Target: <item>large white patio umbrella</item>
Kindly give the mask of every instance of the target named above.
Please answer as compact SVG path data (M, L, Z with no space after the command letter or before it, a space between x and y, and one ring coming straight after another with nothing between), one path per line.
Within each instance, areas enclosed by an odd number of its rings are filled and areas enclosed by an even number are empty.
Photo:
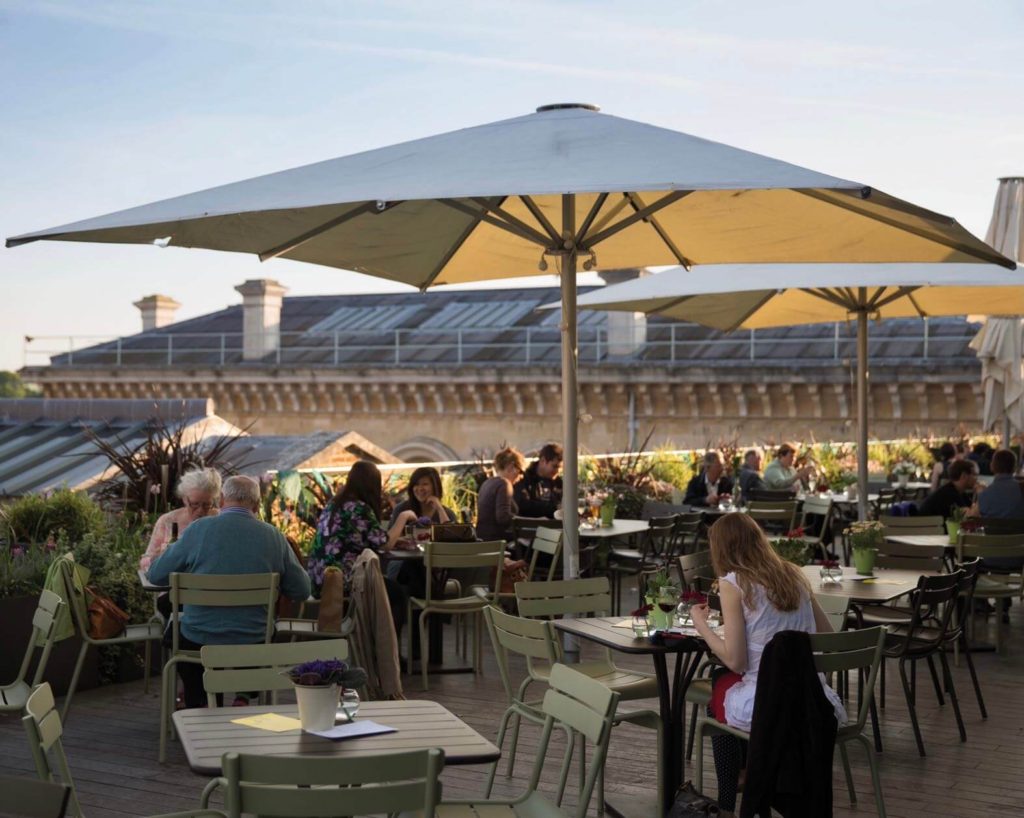
M985 394L984 413L984 429L991 429L1002 420L1003 446L1009 447L1012 427L1024 432L1024 321L1019 317L989 318L971 343L983 365L982 382ZM1024 177L1007 177L1000 179L986 241L991 246L1016 262L1024 258Z
M8 239L8 247L39 240L142 243L254 253L262 260L279 257L357 271L425 288L435 285L558 272L562 281L563 384L562 417L565 454L565 573L573 577L578 571L576 324L575 276L581 255L584 269L734 262L1008 262L952 220L862 185L681 133L599 113L593 105L544 105L536 113L309 165Z
M701 268L699 277L678 268L593 291L580 298L578 308L638 312L660 315L728 331L743 328L762 328L857 319L857 405L858 507L861 520L866 517L868 466L867 460L868 396L868 318L922 317L976 312L990 314L1024 309L1024 273L987 264L841 264L753 265L712 265Z

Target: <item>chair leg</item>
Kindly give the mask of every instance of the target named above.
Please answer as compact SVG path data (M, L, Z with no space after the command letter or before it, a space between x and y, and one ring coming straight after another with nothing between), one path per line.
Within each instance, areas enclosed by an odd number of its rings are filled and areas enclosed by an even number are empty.
M945 654L940 651L939 656L941 666L947 691L952 704L961 740L963 743L967 739L965 727L959 705L954 683Z
M514 767L516 759L516 751L518 743L521 724L521 718L518 714L514 714L512 724L512 736L510 744L508 762L506 772L506 777L511 778L514 772Z
M886 703L886 665L885 656L882 657L880 669L880 693L878 705L879 709L885 709Z
M496 743L500 751L502 746L509 719L513 714L517 720L516 727L518 729L518 722L519 716L510 707L503 714L499 727ZM484 798L490 798L499 761L496 760L491 766L489 772L484 794ZM511 766L514 760L516 750L517 736L517 729L513 734L512 741L509 750L509 770L506 775L511 776Z
M695 730L698 717L698 705L694 704L691 708L691 712L690 723L688 729L688 734L686 756L686 760L689 761L692 759L695 737Z
M407 616L406 621L407 629L407 653L406 658L407 664L406 666L407 672L410 676L414 673L413 664L413 633L415 626L414 614L411 602L407 603Z
M929 655L927 658L927 662L939 705L943 706L945 702L942 690L942 686L939 681L937 672L934 663L933 657Z
M149 693L152 645L152 640L146 640L144 647L144 676L143 691L145 695Z
M926 756L922 737L920 731L916 711L913 692L906 672L905 661L901 659L899 663L899 671L907 703L909 713L919 753L922 757Z
M421 613L419 622L420 644L420 662L422 681L422 690L426 692L429 688L428 678L429 636L427 624L428 616L427 610L425 608Z
M853 783L852 774L845 742L840 742L839 747L841 759L843 766L851 805L857 805L856 794Z
M966 635L962 633L961 638L963 650L963 654L966 660L972 681L982 719L987 719L987 712L972 657L970 651L969 645L966 640Z
M158 761L162 764L166 762L166 753L172 698L174 694L174 683L175 663L169 660L164 666L161 676L161 696L160 731Z
M695 785L699 792L703 792L703 764L704 760L703 755L704 721L699 719L696 726L695 739L695 748L696 754L694 771Z
M84 661L89 648L89 643L83 638L81 646L76 662L71 681L67 690L61 714L61 720L62 724L66 724L70 705L73 696L76 691Z
M868 759L869 767L876 803L876 808L879 818L886 818L887 814L885 809L884 800L880 778L877 759L875 755L872 751L869 743L864 735L859 735L855 737L864 747Z

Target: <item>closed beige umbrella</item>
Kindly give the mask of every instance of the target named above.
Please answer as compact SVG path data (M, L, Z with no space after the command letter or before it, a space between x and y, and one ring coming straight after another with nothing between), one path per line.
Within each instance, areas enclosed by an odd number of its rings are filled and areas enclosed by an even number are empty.
M1011 430L1024 431L1024 323L1020 317L988 318L971 344L983 366L982 381L985 396L983 426L987 431L1001 424L1004 447L1010 446ZM1009 258L1019 262L1024 256L1024 177L1007 177L1000 179L991 221L986 236L986 242ZM995 310L996 314L1007 314L1005 310Z

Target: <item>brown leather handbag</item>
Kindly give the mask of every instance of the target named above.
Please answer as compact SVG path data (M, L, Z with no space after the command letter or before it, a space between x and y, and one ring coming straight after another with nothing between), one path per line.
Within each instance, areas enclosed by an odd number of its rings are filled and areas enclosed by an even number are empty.
M86 591L89 602L87 608L89 623L88 635L95 639L108 639L123 635L130 620L128 615L110 599L89 586Z

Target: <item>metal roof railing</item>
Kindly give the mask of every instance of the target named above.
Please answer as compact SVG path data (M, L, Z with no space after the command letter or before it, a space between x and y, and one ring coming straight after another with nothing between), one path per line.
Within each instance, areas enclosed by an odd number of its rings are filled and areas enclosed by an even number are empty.
M544 325L511 327L406 328L386 330L352 330L281 332L275 345L270 338L249 339L259 349L272 349L255 360L245 357L246 340L241 332L191 333L158 330L128 337L64 336L26 336L23 352L25 367L141 367L286 365L337 368L376 366L382 367L559 365L559 328ZM650 323L643 338L634 342L627 334L605 326L580 326L578 335L579 361L585 365L619 365L630 360L659 366L692 365L696 358L703 363L828 365L847 362L855 357L855 337L846 322L806 327L717 333L685 323ZM973 334L966 323L958 333L923 320L906 322L896 332L874 333L868 343L873 363L934 360L952 364L976 360L966 347Z

